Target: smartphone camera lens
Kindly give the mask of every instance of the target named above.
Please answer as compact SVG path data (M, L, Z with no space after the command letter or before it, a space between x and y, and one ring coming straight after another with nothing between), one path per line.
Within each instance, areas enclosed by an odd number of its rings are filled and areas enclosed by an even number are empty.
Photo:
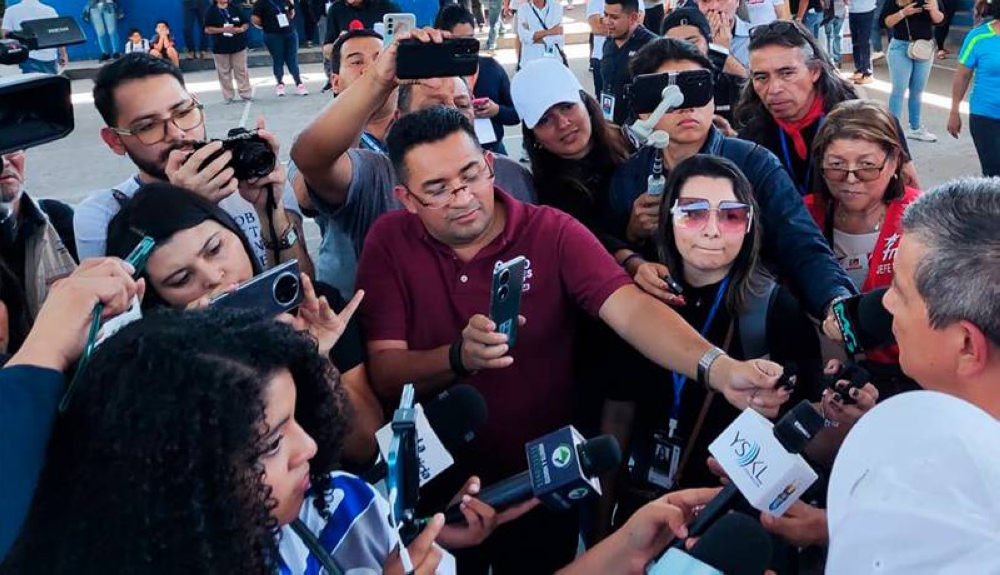
M299 279L293 274L289 273L285 273L276 278L272 289L275 302L285 307L295 301L298 296L300 287Z
M509 287L506 285L502 285L498 291L498 297L500 301L506 301L509 295Z
M500 273L499 280L500 284L505 286L509 283L510 275L510 270L505 270Z

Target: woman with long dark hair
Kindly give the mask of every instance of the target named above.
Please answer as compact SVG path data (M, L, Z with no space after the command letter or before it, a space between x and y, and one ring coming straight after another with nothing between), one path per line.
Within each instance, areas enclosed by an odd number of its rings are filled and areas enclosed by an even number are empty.
M768 277L759 260L761 232L754 192L746 176L728 159L699 154L681 162L670 173L661 205L656 243L661 262L668 267L683 291L684 304L675 309L707 339L737 358L769 356L772 361L797 368L796 386L785 408L794 406L802 399L818 400L821 359L818 338L813 325L792 294ZM635 510L670 489L711 484L714 476L706 464L708 446L741 412L718 395L677 374L663 374L661 369L655 378L632 382L633 388L621 394L614 406L618 423L627 439L624 448L635 465L621 473L614 524L621 525Z

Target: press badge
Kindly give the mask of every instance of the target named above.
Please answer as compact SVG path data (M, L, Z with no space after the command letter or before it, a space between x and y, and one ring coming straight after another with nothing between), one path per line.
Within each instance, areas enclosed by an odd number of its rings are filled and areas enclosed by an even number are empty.
M682 447L681 443L676 437L672 438L662 431L658 431L653 434L652 449L647 477L649 483L667 490L673 489L680 462Z
M285 13L280 13L276 15L277 22L280 28L286 28L290 25L288 17Z
M613 121L615 102L615 98L613 94L605 93L601 93L601 108L604 119L608 121Z

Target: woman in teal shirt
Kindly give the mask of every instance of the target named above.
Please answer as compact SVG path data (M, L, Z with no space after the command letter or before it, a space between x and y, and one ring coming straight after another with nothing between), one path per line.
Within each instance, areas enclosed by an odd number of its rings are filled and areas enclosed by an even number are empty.
M1000 2L994 0L989 6L992 20L975 28L968 33L959 54L959 64L953 79L951 112L948 123L948 132L957 139L962 128L962 122L959 112L959 107L975 75L974 86L970 101L969 127L980 161L984 176L1000 176Z

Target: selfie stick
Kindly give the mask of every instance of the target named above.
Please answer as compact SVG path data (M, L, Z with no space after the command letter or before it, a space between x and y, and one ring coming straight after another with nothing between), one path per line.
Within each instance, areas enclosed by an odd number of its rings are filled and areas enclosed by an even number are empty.
M653 134L656 129L656 125L665 114L681 106L684 101L684 96L681 90L678 86L672 84L665 87L662 92L662 96L660 102L648 118L634 122L628 129L631 133L637 139L640 146L645 145Z
M419 478L419 461L417 449L416 414L414 407L414 384L406 384L403 389L399 408L395 411L391 425L393 433L387 456L388 473L387 478L387 486L391 508L393 524L398 526L404 544L408 544L420 532L416 519L416 508L418 500Z

